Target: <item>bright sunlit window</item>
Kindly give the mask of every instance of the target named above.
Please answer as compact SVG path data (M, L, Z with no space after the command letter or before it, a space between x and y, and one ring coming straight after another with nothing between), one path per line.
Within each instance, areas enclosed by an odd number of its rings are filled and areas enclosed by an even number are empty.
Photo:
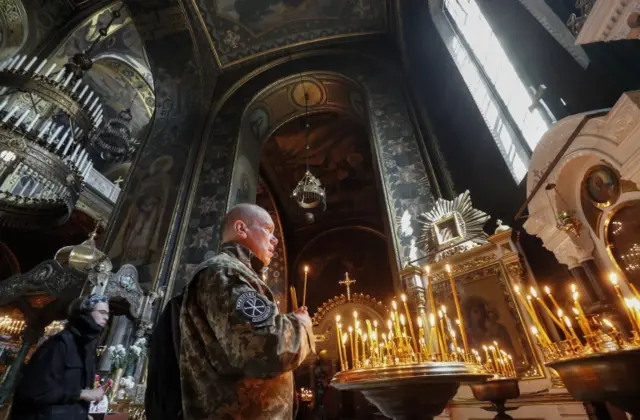
M515 180L519 183L525 177L532 151L549 126L538 106L530 108L533 102L532 95L517 73L477 4L475 0L444 0L443 11L453 30L453 35L448 40L448 46L459 69Z

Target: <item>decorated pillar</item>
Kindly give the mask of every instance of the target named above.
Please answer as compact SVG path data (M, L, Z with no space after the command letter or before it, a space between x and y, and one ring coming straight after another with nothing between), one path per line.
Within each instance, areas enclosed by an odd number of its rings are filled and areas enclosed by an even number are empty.
M189 21L188 12L176 0L160 0L151 2L140 0L126 0L125 3L144 42L144 46L152 66L156 98L155 111L148 137L143 141L109 222L103 246L116 267L131 263L138 270L140 285L146 290L155 290L165 285L172 255L175 248L175 236L179 227L199 141L199 134L204 122L211 92L216 79L209 60L201 60L197 50L200 25L194 25Z

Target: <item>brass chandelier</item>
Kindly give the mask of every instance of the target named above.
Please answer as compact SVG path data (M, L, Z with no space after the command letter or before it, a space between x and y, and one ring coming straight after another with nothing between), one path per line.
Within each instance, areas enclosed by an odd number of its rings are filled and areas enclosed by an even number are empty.
M296 202L299 207L308 211L305 215L306 220L310 223L314 222L314 217L310 210L315 209L321 206L321 211L326 210L326 193L319 179L312 174L309 167L309 152L310 148L309 141L310 130L308 105L309 97L309 93L304 88L305 109L305 159L306 169L305 173L293 191L291 196ZM304 87L304 81L301 81L302 86Z
M86 51L75 54L68 63L56 70L57 64L24 55L18 55L0 64L0 225L38 229L61 225L67 221L73 210L93 165L92 157L89 152L90 139L99 130L104 118L104 108L99 97L83 80L86 72L92 68L91 51L100 40L107 35L107 28L121 15L119 9L113 11L110 21Z

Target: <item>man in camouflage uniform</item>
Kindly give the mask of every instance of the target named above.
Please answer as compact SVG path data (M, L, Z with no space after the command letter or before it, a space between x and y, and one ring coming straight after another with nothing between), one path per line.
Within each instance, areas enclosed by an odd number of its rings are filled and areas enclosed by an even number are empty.
M288 314L279 314L272 292L261 279L260 273L270 262L277 240L273 234L275 226L269 214L256 205L242 204L233 208L226 216L222 226L222 246L220 254L201 265L186 290L180 317L181 338L180 365L184 420L243 419L263 419L276 420L292 418L293 398L293 370L301 364L313 347L311 321L305 307Z

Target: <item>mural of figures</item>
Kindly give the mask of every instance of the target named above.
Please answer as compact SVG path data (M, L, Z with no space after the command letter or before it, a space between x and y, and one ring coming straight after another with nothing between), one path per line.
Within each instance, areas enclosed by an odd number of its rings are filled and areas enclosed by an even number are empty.
M232 185L237 186L233 194L232 201L231 199L229 208L236 204L245 203L253 203L255 197L257 186L257 178L249 160L245 155L240 155L235 170L234 177L236 181Z
M155 257L161 253L165 238L161 236L161 223L164 214L167 209L167 201L170 185L170 173L174 162L172 156L164 155L155 160L151 165L147 175L142 180L133 194L134 199L114 245L112 252L116 265L129 263L137 267L139 271L141 284L152 281L151 273L143 268L149 265L157 259Z

